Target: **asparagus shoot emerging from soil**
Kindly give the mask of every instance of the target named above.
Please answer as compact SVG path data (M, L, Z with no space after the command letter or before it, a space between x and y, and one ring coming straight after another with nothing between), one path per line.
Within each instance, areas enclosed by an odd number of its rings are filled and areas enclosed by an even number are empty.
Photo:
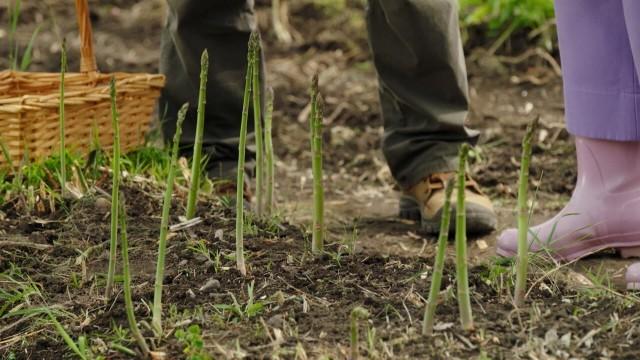
M274 154L272 134L272 119L273 111L274 93L272 88L269 88L266 95L265 129L265 141L266 179L266 203L265 210L268 215L272 215L274 211L274 191L275 181Z
M187 219L191 219L195 216L198 194L200 186L201 167L205 110L209 60L208 57L208 51L205 49L202 54L201 59L200 82L198 103L196 132L194 141L192 161L191 181L189 191L186 215Z
M357 360L359 357L359 345L358 338L359 340L358 321L361 320L366 320L369 316L369 312L365 309L359 306L354 308L351 312L350 319L350 331L351 353L351 360Z
M119 204L118 204L120 181L120 138L119 121L116 103L116 91L115 78L112 78L110 84L111 110L113 134L113 152L112 167L111 222L111 231L110 244L109 261L105 294L107 301L111 297L114 280L116 260L117 250L117 240L118 218Z
M124 196L120 194L119 204L120 203L119 215L121 247L124 296L126 314L131 333L138 344L142 352L145 356L149 354L149 349L144 338L139 330L135 316L132 298L131 282L131 277L129 265L128 241L126 223L126 209Z
M315 254L322 254L324 247L324 199L323 176L323 160L322 137L323 103L319 95L318 80L318 75L315 75L312 80L311 91L311 104L310 121L311 143L312 168L313 178L313 202L312 251Z
M444 265L445 256L449 232L451 210L450 203L450 198L454 188L453 181L448 181L445 188L445 196L440 227L436 257L432 277L428 300L425 310L422 333L425 335L431 335L433 330L435 312L438 299L438 295L440 291Z
M182 127L190 104L185 103L178 112L176 127L176 131L174 136L168 174L164 196L158 248L158 253L154 289L154 298L152 316L152 325L158 336L162 333L162 293L166 252L166 243L169 226L169 219L175 174L175 170L177 167L177 161L179 146L182 131Z
M64 98L65 76L67 64L66 42L63 38L61 53L60 87L59 92L60 99L59 100L59 115L60 159L60 177L61 195L64 199L66 190L66 161L65 138L65 115Z
M526 131L522 144L522 152L519 179L518 199L517 203L518 243L516 273L516 283L514 297L514 305L519 308L523 305L525 298L527 273L528 271L528 256L529 248L527 239L528 239L529 218L528 203L529 167L532 154L532 142L533 134L538 123L537 117L532 123L528 125Z
M262 105L260 89L261 85L260 78L260 55L261 49L260 44L259 35L256 35L257 39L254 45L254 52L252 66L252 88L254 119L254 126L256 153L256 213L259 218L264 214L264 194L265 160L263 136L262 121Z
M251 90L253 66L256 49L257 35L252 32L249 42L248 58L242 114L239 141L239 152L236 187L237 188L236 199L236 255L237 269L244 275L246 275L246 268L244 256L244 174L248 118L249 112L249 105L251 98Z
M467 257L466 215L465 204L466 170L466 165L469 149L469 145L465 143L461 146L459 154L459 167L457 177L456 231L455 235L456 255L457 294L461 323L464 330L472 330L474 326L471 308L468 278Z

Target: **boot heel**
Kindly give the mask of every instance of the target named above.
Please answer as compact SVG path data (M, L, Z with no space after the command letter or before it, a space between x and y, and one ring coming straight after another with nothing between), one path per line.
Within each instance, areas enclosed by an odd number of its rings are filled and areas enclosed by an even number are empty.
M628 247L626 248L618 248L621 257L626 259L627 258L640 258L640 247Z

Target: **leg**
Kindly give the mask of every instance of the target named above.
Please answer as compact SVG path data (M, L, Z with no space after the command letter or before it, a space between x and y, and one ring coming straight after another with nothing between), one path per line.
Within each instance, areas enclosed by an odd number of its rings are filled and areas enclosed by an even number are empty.
M629 37L629 41L633 55L637 78L640 78L640 3L636 1L623 0L623 6L625 18L625 23ZM627 269L626 277L627 287L630 290L640 290L640 262L632 265ZM633 255L640 258L640 250ZM639 105L636 109L640 109Z
M625 257L640 256L640 224L637 219L640 208L640 148L637 107L640 91L630 40L638 35L628 36L622 1L583 0L579 1L556 0L556 9L565 91L565 109L568 129L576 138L578 178L573 195L563 210L550 220L529 230L530 250L537 251L545 249L558 258L568 260L576 259L604 249L615 248ZM517 250L516 229L509 229L498 238L498 254L506 256L514 255Z
M250 33L257 28L253 10L253 0L168 0L169 8L167 22L162 35L160 71L167 76L167 83L160 102L160 111L163 121L163 129L165 140L170 142L175 130L175 116L180 106L185 102L189 102L191 107L184 125L181 143L186 155L190 154L194 140L196 127L196 112L199 83L200 57L203 50L208 49L210 57L206 105L206 121L203 142L204 155L209 155L208 171L210 176L231 179L235 179L235 175L238 153L238 142L246 66L247 45ZM253 151L247 151L248 163L254 156ZM249 121L249 134L253 129L253 121Z
M640 77L640 2L631 0L622 0L624 14L624 18L630 46L636 71L636 79ZM640 109L640 105L636 108ZM636 90L640 92L640 89ZM639 138L635 140L640 140Z
M458 13L455 0L370 0L367 15L370 43L376 68L379 76L380 93L385 129L382 148L393 175L403 188L412 187L432 173L456 171L456 158L459 145L464 142L475 142L476 133L465 128L464 124L468 108L466 71L458 26Z
M621 1L609 1L589 0L575 1L559 0L555 2L562 62L567 128L573 135L606 140L631 141L640 139L636 117L638 82L623 12L623 5Z

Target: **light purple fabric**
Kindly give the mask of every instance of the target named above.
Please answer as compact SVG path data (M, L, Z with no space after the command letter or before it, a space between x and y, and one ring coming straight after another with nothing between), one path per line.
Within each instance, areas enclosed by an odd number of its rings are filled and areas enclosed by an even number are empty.
M640 141L640 83L638 79L640 72L640 0L556 0L555 5L563 73L565 100L565 115L569 132L577 136L608 140L625 141Z

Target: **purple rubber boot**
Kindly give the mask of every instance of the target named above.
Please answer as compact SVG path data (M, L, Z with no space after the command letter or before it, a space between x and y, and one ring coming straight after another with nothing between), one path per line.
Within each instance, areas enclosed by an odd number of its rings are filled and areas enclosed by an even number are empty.
M626 277L627 287L628 290L640 290L640 262L633 264L627 269Z
M570 261L606 249L617 249L623 257L640 257L640 142L628 142L601 140L577 137L576 142L578 170L577 184L571 199L562 211L546 222L529 230L529 247L532 252L545 251L558 259ZM517 229L508 229L500 235L497 242L497 255L511 257L517 253Z

